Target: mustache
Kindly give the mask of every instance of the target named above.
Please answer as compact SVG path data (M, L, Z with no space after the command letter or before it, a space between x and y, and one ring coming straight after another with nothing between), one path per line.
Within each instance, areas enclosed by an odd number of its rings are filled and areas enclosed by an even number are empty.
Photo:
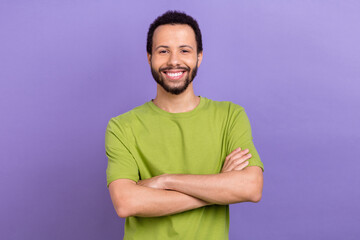
M166 68L162 68L158 69L161 71L174 70L183 70L190 71L190 68L188 67L175 67L177 68L171 67L164 67Z

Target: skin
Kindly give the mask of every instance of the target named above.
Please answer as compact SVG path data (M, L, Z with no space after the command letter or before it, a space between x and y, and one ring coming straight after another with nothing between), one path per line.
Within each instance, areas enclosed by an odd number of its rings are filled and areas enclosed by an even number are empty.
M251 156L248 149L241 150L241 148L237 148L227 156L221 171L219 174L200 175L180 174L164 174L147 179L138 181L137 185L158 189L174 190L185 193L210 203L219 204L228 204L249 201L256 202L260 201L262 192L263 182L262 170L256 166L246 167Z
M174 186L185 187L182 191L170 190L164 190L170 188L160 182L171 176L178 176L168 174L155 177L137 182L127 179L118 179L110 183L109 188L111 199L115 209L119 217L124 218L131 216L146 217L150 217L165 216L213 204L229 204L239 202L257 202L261 199L262 183L262 177L261 170L257 166L246 167L245 158L245 151L235 150L226 157L227 167L223 166L222 173L214 175L200 175L208 179L195 179L191 179L192 177L199 177L199 175L182 175L190 178L190 180L183 180L183 184L178 184L175 182ZM199 191L199 186L194 189L193 186L186 186L186 183L190 184L194 183L197 185L204 185L204 181L210 183L204 187L215 189L215 198L210 196L205 197L207 201L198 197L183 193L188 189L194 191L195 195L201 193L206 195L206 190ZM213 187L220 187L222 190L217 189ZM233 198L228 197L233 195Z
M257 202L261 199L263 183L263 177L261 168L254 166L247 167L250 157L248 150L235 149L226 158L220 174L199 175L181 174L165 174L136 182L128 179L119 179L110 183L109 190L113 204L118 216L123 217L135 216L146 217L164 216L189 210L213 204L229 204L241 202ZM164 110L173 113L192 111L200 103L200 98L194 94L193 83L197 69L202 62L203 52L198 53L194 32L189 25L161 25L154 31L152 53L147 55L152 74L157 84L157 95L153 101L155 105ZM185 75L180 80L172 81L167 78L164 71L185 71Z
M154 31L153 40L152 54L147 53L147 58L154 78L157 83L157 94L154 100L153 99L154 104L166 111L173 113L186 112L195 108L200 103L200 98L194 94L193 85L193 80L196 74L193 74L202 62L203 52L197 53L197 45L194 32L190 26L182 24L180 25L161 25ZM180 81L169 81L163 71L166 70L177 70L186 70L185 75Z

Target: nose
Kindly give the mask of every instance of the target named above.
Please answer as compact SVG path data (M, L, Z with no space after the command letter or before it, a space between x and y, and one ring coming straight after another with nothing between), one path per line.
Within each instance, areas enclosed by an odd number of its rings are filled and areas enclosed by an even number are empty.
M169 57L168 61L168 65L170 65L174 66L179 65L179 57L176 53L172 52Z

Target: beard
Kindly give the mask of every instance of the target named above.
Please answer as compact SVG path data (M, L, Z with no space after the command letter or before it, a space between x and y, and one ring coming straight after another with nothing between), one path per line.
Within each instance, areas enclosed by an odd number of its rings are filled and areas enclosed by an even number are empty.
M151 72L154 79L163 89L169 93L176 95L178 95L184 92L192 81L193 81L197 73L198 67L197 68L198 63L197 59L196 66L192 69L191 73L189 67L181 67L175 68L177 67L170 68L166 68L160 69L157 71L153 68L151 63ZM178 84L178 86L173 87L167 83L167 80L163 76L161 72L165 70L169 70L172 69L182 69L187 71L185 80Z

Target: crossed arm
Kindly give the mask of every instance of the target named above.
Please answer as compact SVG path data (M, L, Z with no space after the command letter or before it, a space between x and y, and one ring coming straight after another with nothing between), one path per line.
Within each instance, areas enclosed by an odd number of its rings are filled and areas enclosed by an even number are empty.
M177 213L197 208L208 205L217 204L223 205L247 201L254 202L260 201L262 192L263 182L262 168L255 166L246 167L249 162L245 161L251 157L245 150L236 149L226 157L222 171L218 174L201 175L179 174L165 174L137 182L127 179L119 179L110 183L109 188L111 198L117 214L121 217L135 216L146 217L163 216Z

